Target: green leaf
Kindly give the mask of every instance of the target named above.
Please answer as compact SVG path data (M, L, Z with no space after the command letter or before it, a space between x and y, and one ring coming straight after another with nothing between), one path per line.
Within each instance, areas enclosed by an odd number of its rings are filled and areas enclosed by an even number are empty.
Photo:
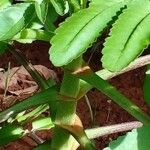
M65 1L63 0L50 0L50 1L58 14L62 16L64 15L65 11Z
M102 51L103 55L102 59L103 67L111 71L119 71L125 67L130 63L143 52L144 48L145 48L149 45L150 41L150 31L149 27L150 21L150 1L148 0L142 0L144 1L139 0L135 0L130 3L129 3L127 7L119 17L119 18L113 26L113 27L109 35L111 37L108 37L104 45L104 49Z
M49 3L45 0L43 0L42 3L36 2L35 3L35 9L38 17L41 22L44 23L48 12L48 7Z
M69 0L68 3L70 8L69 9L70 12L76 12L80 10L81 8L79 0Z
M12 0L0 0L0 10L5 8L11 5Z
M13 122L17 120L17 122L22 123L28 122L32 120L33 120L39 116L44 112L49 109L49 106L47 105L42 105L38 107L37 108L32 110L29 112L24 111L18 114L17 115L13 120L12 117L10 121Z
M5 53L7 48L7 43L1 42L0 43L0 55L1 55Z
M53 107L56 107L58 102L61 98L57 95L57 92L55 88L53 87L38 93L17 104L16 104L5 110L1 112L0 113L0 123L5 121L11 117L13 117L22 111L26 110L30 108L44 104L49 104L51 109L52 104L51 106L51 104L55 102L55 106L53 104Z
M50 4L49 0L43 0L42 3L36 2L35 3L35 9L38 17L41 22L47 31L52 32L54 31L56 27L54 26L54 22L55 22L58 16L58 15L55 10L51 3Z
M54 23L57 19L58 15L55 10L51 4L49 4L48 7L47 16L46 14L44 25L45 29L51 33L52 32L53 33L56 28L54 24Z
M104 5L105 2L106 4L106 0L91 0L90 6L95 6L96 8L96 5ZM110 5L114 4L114 0L107 0L107 5L112 6ZM122 2L122 0L115 0L115 3ZM132 0L124 0L124 2L128 2Z
M49 41L54 34L48 32L40 29L25 29L21 31L21 32L14 36L12 40L15 40L21 43L31 43L36 40Z
M146 74L146 76L144 80L143 93L144 91L144 99L149 106L150 106L150 90L149 92L150 88L150 65L148 65L147 69L148 67Z
M49 51L50 57L50 59L55 66L61 66L65 65L69 63L73 60L77 58L84 53L89 46L93 43L103 30L112 19L113 15L114 17L118 11L125 5L124 0L121 0L123 1L118 3L116 2L112 3L112 6L108 5L107 1L100 6L99 5L82 10L74 14L70 17L63 23L60 26L55 32L57 34L52 38L51 42L52 46Z
M112 141L109 145L109 147L104 149L105 150L149 150L150 148L150 126L144 126L144 127L132 130L131 132L127 133L127 135L119 137L116 141Z
M50 129L54 127L54 125L51 119L52 118L47 117L45 118L38 119L32 122L32 131L45 130Z
M23 128L23 127L13 124L7 124L3 126L0 130L0 145L3 145L15 140L17 140L17 139L22 137L25 132Z
M0 11L0 41L9 40L20 31L29 23L33 16L34 10L34 8L32 4L26 3L20 3L22 4L18 4L8 7L7 8Z
M43 25L38 18L38 17L35 16L32 20L26 27L26 28L35 29L42 29L43 27Z

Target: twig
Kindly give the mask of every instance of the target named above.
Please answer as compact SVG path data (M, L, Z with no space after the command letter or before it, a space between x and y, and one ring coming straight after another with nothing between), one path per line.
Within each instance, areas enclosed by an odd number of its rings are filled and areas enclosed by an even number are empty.
M133 122L122 123L120 124L112 125L104 127L101 127L90 129L85 130L85 131L87 135L90 139L98 138L98 137L106 135L120 132L127 131L138 128L142 127L143 125L142 123L137 121L133 121Z
M34 133L36 132L32 132L28 135L38 144L40 144L44 143L44 140L43 140L38 136Z
M142 56L138 58L125 68L119 72L117 72L113 73L105 69L101 70L97 72L96 73L102 78L106 80L110 79L119 75L125 73L129 71L134 70L136 69L144 66L150 64L150 55L145 55L147 56Z
M17 49L16 49L11 46L10 45L9 50L15 57L19 63L23 65L25 69L29 72L33 79L35 79L35 80L39 86L43 89L48 89L49 87L49 86L45 78L39 74L37 70L34 68L32 64L28 62L21 52Z
M96 74L100 77L105 80L108 80L119 75L135 69L142 67L146 65L150 64L150 53L149 55L143 56L142 56L138 58L125 68L119 72L114 72L116 73L111 72L106 69L102 69L102 70L96 72ZM93 88L93 86L82 80L80 80L80 89L78 97L79 99L84 96L87 92ZM78 71L74 72L74 74L78 74L77 73L82 71L83 73L85 68L86 71L86 67L85 67L80 70L76 70Z
M10 61L8 64L8 70L6 75L5 84L5 88L3 98L3 100L5 100L6 94L8 90L8 86L10 81Z
M4 90L3 99L1 101L1 107L3 111L3 102L5 102L6 98L6 94L8 90L10 79L11 79L10 74L10 61L8 64L8 70L6 76L5 82L5 86Z
M86 102L89 109L91 118L91 121L93 124L94 118L93 112L90 101L87 95L87 94L83 97L85 97Z
M132 121L134 122L129 122L118 124L108 126L95 128L90 129L86 129L85 131L87 135L87 136L89 139L93 139L103 136L111 134L120 132L127 131L139 128L143 126L143 124L142 123L137 121ZM76 150L79 146L79 142L78 144L75 140L73 150Z
M110 121L109 120L110 115L111 111L111 100L107 100L108 105L107 114L106 122Z
M91 53L90 57L87 62L88 66L95 52L100 44L101 43L96 43L91 50L92 53Z

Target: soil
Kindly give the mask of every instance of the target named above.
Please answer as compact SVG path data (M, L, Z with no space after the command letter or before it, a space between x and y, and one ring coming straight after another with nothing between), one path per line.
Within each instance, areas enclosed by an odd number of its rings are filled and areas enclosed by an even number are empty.
M121 108L110 100L110 99L95 89L92 89L87 95L91 103L92 108L94 113L94 122L91 121L90 113L84 98L79 101L77 109L77 112L82 121L85 128L88 128L96 126L101 126L132 121L136 120ZM141 69L134 70L119 76L110 80L111 83L126 96L131 99L146 112L150 114L150 110L144 102L143 97L143 93L142 89L144 77L145 68L139 68ZM49 60L48 55L49 44L42 42L37 41L32 44L21 45L23 44L16 44L16 48L20 49L24 54L28 58L32 64L40 64L45 66L51 69L55 70L61 81L63 72L61 68L56 68L51 64ZM30 150L37 145L30 137L25 137L17 141L12 142L0 148L0 150ZM113 134L108 136L104 136L95 140L97 150L101 150L108 145L108 144L112 139L116 139L120 135L122 135L126 133L121 133L117 134ZM14 57L8 52L6 54L0 57L0 67L7 68L9 62L11 62L11 67L21 66L16 61ZM94 70L98 70L100 67L98 64L99 60L97 52L91 57L90 64ZM50 133L47 131L43 132L38 132L37 135L43 139L47 139L50 138ZM84 58L88 60L91 55L89 51Z

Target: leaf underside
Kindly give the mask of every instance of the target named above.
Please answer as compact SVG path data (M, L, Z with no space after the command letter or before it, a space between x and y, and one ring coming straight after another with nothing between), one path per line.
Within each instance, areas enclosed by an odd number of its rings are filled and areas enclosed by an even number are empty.
M116 15L116 14L125 4L124 0L120 1L122 2L114 2L114 1L110 3L104 2L103 5L92 6L86 9L80 11L74 14L70 17L63 23L60 26L55 32L57 34L52 38L51 42L52 46L49 51L50 55L50 59L55 66L63 66L68 64L69 63L73 60L77 58L85 52L88 47L92 44L112 19L112 17Z
M149 26L150 22L150 1L148 0L142 0L144 1L138 0L133 0L127 7L119 17L119 19L115 22L111 31L109 35L110 37L107 38L105 44L104 42L104 47L102 51L103 55L102 59L103 67L111 71L119 71L125 67L130 63L143 52L144 49L149 45L150 41L150 30Z

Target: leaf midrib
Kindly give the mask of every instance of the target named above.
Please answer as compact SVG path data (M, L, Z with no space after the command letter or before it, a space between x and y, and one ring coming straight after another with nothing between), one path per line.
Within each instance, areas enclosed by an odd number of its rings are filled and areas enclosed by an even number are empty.
M118 5L124 2L119 2L121 3L114 4L108 7L102 11L98 12L98 14L94 15L81 29L77 32L70 42L68 42L68 44L62 49L67 49L65 48L69 49L68 48L71 44L82 31L87 25L88 27L88 24L98 16L112 7L118 4ZM90 7L92 8L88 8L91 9L95 7Z

